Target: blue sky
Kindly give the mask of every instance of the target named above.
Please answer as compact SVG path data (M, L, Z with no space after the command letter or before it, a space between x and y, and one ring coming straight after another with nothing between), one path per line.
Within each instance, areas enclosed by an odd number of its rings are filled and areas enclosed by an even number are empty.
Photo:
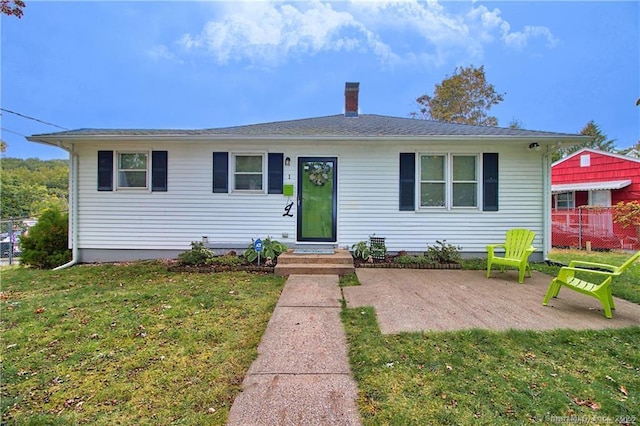
M491 111L505 128L515 118L528 129L576 133L590 120L594 120L619 149L633 145L640 139L640 108L634 105L640 94L640 2L555 2L413 1L391 2L191 2L175 1L153 2L63 2L26 0L23 19L2 16L1 108L67 128L210 128L338 114L344 111L344 84L348 81L360 82L360 112L405 117L416 110L415 99L424 93L433 94L434 85L453 73L455 66L484 65L488 81L505 94L505 100ZM61 130L2 110L2 139L9 144L5 157L67 158L66 151L25 141L22 136Z

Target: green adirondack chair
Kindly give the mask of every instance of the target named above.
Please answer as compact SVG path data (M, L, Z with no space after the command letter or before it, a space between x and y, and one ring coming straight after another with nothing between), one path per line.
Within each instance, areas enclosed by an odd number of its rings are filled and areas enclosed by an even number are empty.
M640 257L640 250L619 266L581 261L571 261L569 266L561 268L556 278L552 279L542 305L546 306L552 297L556 298L562 286L566 287L581 293L594 297L600 301L603 306L606 318L612 318L611 310L615 308L611 292L611 283L614 277L617 277ZM576 277L577 272L588 273L603 277L605 279L600 283L593 283Z
M537 249L531 245L535 237L535 233L527 229L516 228L507 231L505 242L501 244L493 244L487 245L487 278L490 277L492 265L499 265L502 272L504 272L506 266L518 268L519 276L518 282L523 284L524 276L527 271L531 277L531 269L528 260L529 256ZM496 249L500 249L504 250L504 255L500 256L496 255Z

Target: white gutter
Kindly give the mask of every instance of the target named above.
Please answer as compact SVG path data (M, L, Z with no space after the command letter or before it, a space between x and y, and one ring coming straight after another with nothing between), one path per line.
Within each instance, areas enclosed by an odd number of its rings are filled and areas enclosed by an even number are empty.
M70 158L69 191L69 202L70 214L69 218L70 224L69 228L71 233L70 237L72 249L72 261L52 269L56 271L70 267L78 263L79 254L78 247L78 162L79 164L78 154L74 152L74 147L72 144L70 149L64 147L62 143L58 143L57 146L69 152Z

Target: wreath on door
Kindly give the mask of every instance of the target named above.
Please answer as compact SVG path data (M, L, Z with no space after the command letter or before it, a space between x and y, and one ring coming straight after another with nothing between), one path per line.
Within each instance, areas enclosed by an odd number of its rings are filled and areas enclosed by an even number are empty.
M331 164L322 162L318 162L316 163L311 163L309 169L309 180L314 184L318 186L323 186L329 179L331 172Z

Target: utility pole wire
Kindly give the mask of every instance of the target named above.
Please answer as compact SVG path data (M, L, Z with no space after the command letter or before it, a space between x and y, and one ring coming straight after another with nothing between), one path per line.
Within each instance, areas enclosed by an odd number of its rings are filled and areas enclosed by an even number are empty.
M0 130L15 134L19 136L26 137L24 138L28 137L24 135L15 131L13 131L9 129L2 127Z
M59 128L63 130L68 130L70 129L61 126L38 119L33 117L29 116L16 112L4 108L0 108L0 110L19 116L23 118L31 120L47 125Z

